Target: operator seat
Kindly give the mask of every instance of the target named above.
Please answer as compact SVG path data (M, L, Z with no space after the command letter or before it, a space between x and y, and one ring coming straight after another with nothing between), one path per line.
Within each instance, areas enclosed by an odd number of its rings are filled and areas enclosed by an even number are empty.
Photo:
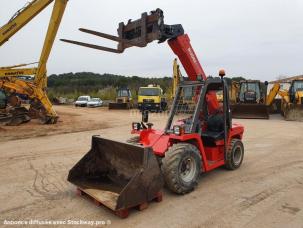
M203 144L206 146L214 146L216 145L216 141L224 139L224 118L222 113L217 113L217 114L209 116L206 123L207 123L207 127L206 131L202 132L202 135L201 133Z

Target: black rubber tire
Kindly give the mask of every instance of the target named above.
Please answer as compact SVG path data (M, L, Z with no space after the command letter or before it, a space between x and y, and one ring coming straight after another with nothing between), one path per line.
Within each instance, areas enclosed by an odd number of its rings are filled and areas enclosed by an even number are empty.
M201 157L200 152L197 147L191 144L187 143L178 143L171 146L165 154L165 156L162 160L162 166L161 166L166 186L172 191L178 194L185 194L191 192L197 186L197 182L200 175L201 169ZM181 170L182 161L189 158L194 160L192 160L195 165L193 168L194 172L192 178L188 181L184 181L181 176Z
M225 165L226 169L230 170L234 170L240 167L242 163L244 156L244 148L243 144L241 140L234 138L236 139L232 139L226 154L226 160ZM239 158L235 160L234 157L235 157L235 153L240 153Z

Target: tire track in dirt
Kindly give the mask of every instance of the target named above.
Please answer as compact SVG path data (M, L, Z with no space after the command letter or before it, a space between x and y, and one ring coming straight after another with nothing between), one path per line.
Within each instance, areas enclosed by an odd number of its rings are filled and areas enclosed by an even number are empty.
M15 163L20 161L29 160L33 160L38 158L40 159L49 158L50 156L50 154L46 152L42 153L34 153L19 155L12 156L1 158L0 165L0 167L5 166L6 166L9 164ZM73 149L64 149L64 151L51 151L51 156L57 157L58 156L72 156L76 154L79 154L79 152L78 152Z
M266 188L259 192L251 196L237 198L234 203L217 211L213 215L209 216L207 220L201 224L201 227L237 227L236 222L238 219L240 222L242 216L246 217L246 221L250 214L249 212L247 213L251 208L256 206L264 201L271 199L271 201L275 201L273 198L277 197L278 199L278 194L287 192L289 190L298 186L298 185L302 186L303 177L298 177L294 179L288 179L286 182L284 177L281 183L278 182L273 186ZM280 170L281 174L286 170ZM269 179L273 175L267 175ZM291 169L294 167L289 167L287 168ZM234 224L231 226L227 225L229 224ZM246 224L241 224L240 227L244 225ZM298 164L294 162L293 164ZM258 178L257 176L253 178Z
M62 179L62 174L61 169L57 169L61 167L52 163L50 164L52 165L46 165L41 169L35 169L31 162L29 162L30 168L35 174L35 175L32 186L34 191L33 195L37 194L41 196L46 200L58 200L62 199L66 197L68 193L66 190L68 187L67 182L64 177ZM29 192L31 192L31 189L28 189Z

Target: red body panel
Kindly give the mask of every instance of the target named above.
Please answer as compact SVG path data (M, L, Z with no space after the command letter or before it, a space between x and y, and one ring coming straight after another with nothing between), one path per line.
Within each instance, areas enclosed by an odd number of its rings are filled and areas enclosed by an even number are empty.
M198 133L190 134L185 134L180 136L173 134L163 134L165 132L151 129L137 131L133 130L131 134L140 134L140 144L147 147L152 147L154 152L156 156L164 157L166 152L174 143L179 142L188 142L196 145L200 152L202 158L202 162L201 167L202 171L206 172L225 164L224 159L224 140L218 140L215 147L205 147L202 140L200 135ZM244 128L241 124L233 124L232 129L229 131L227 143L229 145L231 139L234 138L242 139Z
M207 79L206 75L193 49L190 43L190 40L187 34L184 34L168 41L169 46L178 57L180 60L188 76L191 81L196 81L198 78L198 76L201 76L203 80ZM216 93L214 92L209 92L207 95L207 101L209 108L210 114L214 113L218 110L219 106L219 102L217 100ZM198 95L198 90L197 93Z
M177 55L181 62L190 80L193 81L197 80L197 75L201 76L203 80L206 80L206 76L202 67L190 43L190 40L187 34L186 34L179 36L174 39L169 40L168 43L171 48L176 55Z
M156 156L164 157L166 152L174 143L183 142L192 143L199 149L202 159L201 169L206 172L225 164L224 157L224 140L217 140L214 147L205 147L200 134L196 133L190 134L184 134L179 136L171 133L166 135L163 131L159 131L152 129L145 129L147 130L132 131L133 134L140 134L140 144L146 147L152 147ZM204 81L207 79L203 69L190 43L190 40L187 34L184 34L168 41L170 47L180 60L190 80L195 82L200 75ZM217 112L221 109L220 104L217 99L215 91L209 91L206 95L206 100L208 108L209 114L213 114ZM242 139L244 128L241 124L233 124L231 129L228 131L227 145L229 145L232 138ZM199 93L197 90L197 96Z

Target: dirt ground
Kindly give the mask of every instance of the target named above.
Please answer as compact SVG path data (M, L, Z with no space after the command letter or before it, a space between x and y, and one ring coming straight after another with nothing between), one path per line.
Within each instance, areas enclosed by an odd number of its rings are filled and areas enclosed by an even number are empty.
M245 125L244 143L245 147L245 157L241 168L235 171L228 171L221 168L201 176L198 186L194 192L180 197L164 189L164 197L162 203L151 203L147 209L143 211L132 210L128 219L121 219L112 214L107 208L97 206L88 199L75 195L75 187L66 180L69 170L89 149L92 135L99 134L105 137L123 141L130 137L129 130L132 121L140 120L140 114L135 111L109 111L105 108L92 109L63 106L57 106L56 109L61 117L59 123L53 126L41 125L34 121L20 127L14 127L0 126L0 221L7 220L28 220L95 221L103 221L113 227L269 227L303 227L303 123L285 121L278 115L271 116L271 120L233 120ZM156 127L164 127L166 114L152 114L149 119L154 123Z

